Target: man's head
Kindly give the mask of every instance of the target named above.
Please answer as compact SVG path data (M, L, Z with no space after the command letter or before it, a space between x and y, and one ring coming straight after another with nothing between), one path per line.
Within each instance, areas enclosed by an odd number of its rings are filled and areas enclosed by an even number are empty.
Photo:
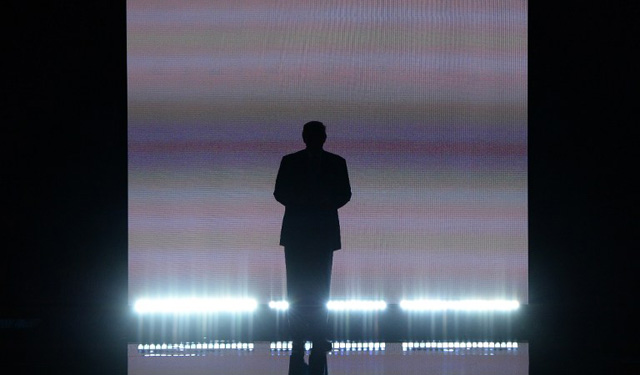
M326 140L326 130L325 126L322 122L316 121L310 121L304 125L302 135L304 143L307 145L307 148L316 149L322 149L323 144Z

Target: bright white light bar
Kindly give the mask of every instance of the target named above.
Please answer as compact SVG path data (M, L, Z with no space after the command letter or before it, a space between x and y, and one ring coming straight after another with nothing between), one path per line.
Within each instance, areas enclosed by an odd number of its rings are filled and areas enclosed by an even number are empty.
M271 301L269 302L269 306L271 309L280 310L286 310L289 308L289 304L287 301L281 300L283 301Z
M370 300L346 300L344 301L330 301L326 304L328 309L334 311L369 311L382 310L386 309L387 305L385 301L377 300L378 301Z
M462 349L505 349L512 350L518 348L518 342L442 342L424 342L402 342L402 351L421 350L439 350Z
M400 307L405 310L416 311L510 311L517 310L520 305L518 301L514 300L459 300L455 301L441 300L402 300L400 303Z
M253 299L220 299L198 298L185 298L181 299L141 299L136 302L133 309L139 314L154 313L199 313L222 312L247 312L254 311L257 307L257 301Z
M327 304L327 308L332 311L367 311L384 310L387 306L386 301L362 300L346 300L342 301L329 301ZM281 301L270 301L268 306L272 309L281 310L287 310L289 307L289 303L283 300Z

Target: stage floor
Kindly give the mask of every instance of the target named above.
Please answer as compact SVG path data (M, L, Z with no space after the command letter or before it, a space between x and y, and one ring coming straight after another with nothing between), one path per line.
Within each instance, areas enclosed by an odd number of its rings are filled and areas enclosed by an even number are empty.
M518 343L517 348L502 349L478 348L425 349L403 350L403 343L386 343L384 350L360 351L332 351L328 356L329 375L384 374L426 374L521 375L528 374L529 364L529 352L527 343ZM139 350L139 343L128 344L128 374L133 375L148 375L176 374L189 375L204 374L245 375L249 374L280 375L287 374L289 351L271 350L272 342L254 342L252 350L223 349L219 350Z

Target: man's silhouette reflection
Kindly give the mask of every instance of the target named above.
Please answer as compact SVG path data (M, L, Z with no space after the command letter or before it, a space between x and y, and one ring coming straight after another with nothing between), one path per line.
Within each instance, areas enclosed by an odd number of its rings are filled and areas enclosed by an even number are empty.
M308 370L310 374L327 374L326 361L326 354L331 348L331 343L327 339L327 313L326 304L329 298L333 251L341 249L340 229L337 210L348 202L352 196L345 159L337 155L324 151L323 146L326 139L325 127L321 122L311 121L304 125L302 134L306 149L283 157L277 176L274 194L276 200L286 207L282 225L280 245L284 246L286 267L289 328L292 340L292 348L289 367L289 374L303 374ZM309 359L308 369L304 361L304 341L311 338L313 345Z

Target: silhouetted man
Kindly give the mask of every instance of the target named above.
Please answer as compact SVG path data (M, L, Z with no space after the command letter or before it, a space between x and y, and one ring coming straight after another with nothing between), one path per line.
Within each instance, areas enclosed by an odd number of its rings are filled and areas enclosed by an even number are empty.
M292 348L289 367L289 374L303 374L307 367L304 361L304 339L311 339L313 344L310 356L308 369L310 374L327 374L326 354L331 348L331 343L327 339L327 311L326 304L329 298L333 251L341 249L340 229L337 210L348 202L352 196L345 159L337 155L324 151L323 146L326 139L325 127L321 122L313 121L304 124L302 136L307 149L284 156L279 169L274 192L275 199L286 207L282 225L280 245L284 246L286 267L289 328L292 339Z

